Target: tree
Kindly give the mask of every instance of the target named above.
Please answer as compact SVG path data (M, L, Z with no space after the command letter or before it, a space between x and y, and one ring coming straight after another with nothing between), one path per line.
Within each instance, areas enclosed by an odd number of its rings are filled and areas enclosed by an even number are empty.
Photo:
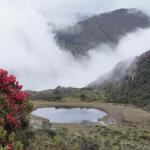
M29 102L28 98L28 94L22 91L22 87L16 79L15 76L8 74L8 72L2 69L0 69L0 150L3 149L10 150L17 149L21 150L23 146L22 145L20 141L17 141L17 138L15 134L16 130L19 130L24 125L27 120L27 116L31 110L32 109L32 105ZM20 146L20 148L17 148L15 147Z

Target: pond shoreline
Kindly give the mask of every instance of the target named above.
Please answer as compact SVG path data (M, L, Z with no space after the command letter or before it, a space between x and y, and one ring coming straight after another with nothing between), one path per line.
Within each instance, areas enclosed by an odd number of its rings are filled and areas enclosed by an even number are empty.
M91 102L55 102L45 101L41 101L37 100L39 101L32 101L33 105L33 110L35 110L38 108L48 107L65 108L91 108L100 110L106 112L107 114L102 120L106 121L104 122L109 122L110 120L116 123L121 123L125 122L134 123L139 123L150 122L150 113L131 105L126 106L128 105L115 104L109 103Z
M49 119L50 122L53 123L57 123L66 124L70 123L74 124L79 123L77 124L92 123L99 123L107 114L107 113L99 109L92 108L88 108L82 107L84 108L78 107L42 107L44 108L39 108L32 112L31 114L34 115Z

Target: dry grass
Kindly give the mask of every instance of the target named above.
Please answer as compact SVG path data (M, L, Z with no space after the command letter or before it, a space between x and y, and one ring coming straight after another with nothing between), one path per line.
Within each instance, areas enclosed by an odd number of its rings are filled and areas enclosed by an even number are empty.
M121 105L109 103L91 102L57 102L41 101L37 100L39 101L32 101L33 103L34 109L42 107L90 107L99 109L103 110L108 113L107 117L115 119L118 122L124 122L139 123L143 123L150 122L150 113L136 107L131 105Z

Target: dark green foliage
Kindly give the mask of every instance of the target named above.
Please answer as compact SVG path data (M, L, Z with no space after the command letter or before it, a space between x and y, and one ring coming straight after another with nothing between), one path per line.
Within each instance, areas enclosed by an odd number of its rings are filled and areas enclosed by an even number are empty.
M115 84L111 83L105 88L107 100L109 102L126 103L135 104L139 106L146 107L148 110L150 103L150 50L139 57L137 59L137 64L136 62L137 67L136 68L134 77L132 79L130 76L126 76L123 80L121 84Z
M86 101L88 98L85 94L81 94L80 97L80 98L82 101Z
M16 133L17 136L20 141L22 141L24 148L25 149L29 146L32 141L33 143L33 141L35 134L33 130L33 129L28 126L26 128L17 130Z
M99 150L100 146L99 146L98 142L89 137L89 138L82 137L80 143L80 150Z

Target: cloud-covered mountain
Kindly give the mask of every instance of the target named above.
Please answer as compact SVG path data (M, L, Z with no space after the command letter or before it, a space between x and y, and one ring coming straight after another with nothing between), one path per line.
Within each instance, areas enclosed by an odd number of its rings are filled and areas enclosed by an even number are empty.
M150 16L150 11L149 7L150 1L144 0L140 1L122 0L113 0L109 1L103 0L94 0L94 2L90 0L57 0L53 1L49 0L23 0L19 1L1 0L0 3L0 18L1 22L0 27L0 52L1 56L0 63L1 67L7 70L12 74L14 74L22 85L24 85L24 89L29 90L41 90L55 88L58 86L80 88L85 87L88 83L93 81L99 76L109 71L119 62L133 56L137 56L149 49L150 45L149 38L150 40L150 28L139 28L134 32L128 32L128 34L123 35L116 46L112 47L112 43L110 39L113 34L109 36L110 38L104 38L108 41L103 45L99 45L99 41L93 46L91 46L92 38L96 36L95 33L100 32L99 30L97 21L91 23L91 25L97 27L91 29L87 22L93 18L98 18L104 15L98 15L104 13L108 15L110 11L122 8L135 8L142 11L147 15L141 13L140 18L149 18L146 16ZM89 57L75 57L70 54L70 50L63 50L57 45L54 32L54 29L66 28L70 26L74 27L77 22L86 26L86 31L91 31L85 36L78 35L81 41L83 47L95 47L87 52ZM129 21L122 18L119 20L122 24L121 32ZM139 14L136 10L131 9L127 14L133 15L134 13ZM79 26L69 33L79 32L80 27ZM140 24L146 24L145 19L141 19ZM112 22L109 25L117 24L111 17ZM89 19L82 18L85 16L89 18ZM77 54L82 51L75 51ZM87 39L87 42L82 42ZM103 33L108 34L104 31ZM107 44L111 43L111 45Z
M93 88L97 88L104 89L107 91L108 97L115 101L120 100L118 101L123 100L127 101L130 100L131 102L138 103L142 102L142 104L149 103L150 103L150 50L149 50L133 60L131 62L127 61L121 62L109 73L105 75L100 77L95 81L93 83L89 84L89 87Z
M88 87L95 88L104 88L111 84L115 86L120 85L124 82L124 79L129 78L129 77L133 79L134 78L137 67L136 62L137 64L137 58L134 59L132 58L125 61L122 61L117 64L113 70L108 73L105 74L101 76L96 80L89 84Z
M61 29L55 31L56 35L55 38L59 46L62 48L72 52L74 55L83 54L84 54L89 50L93 49L102 44L110 44L115 46L119 41L121 37L127 34L127 33L135 31L138 28L146 28L150 26L150 21L149 17L142 12L136 9L119 9L117 10L106 13L103 13L99 15L96 15L85 20L79 22L75 25L64 29L65 28Z

